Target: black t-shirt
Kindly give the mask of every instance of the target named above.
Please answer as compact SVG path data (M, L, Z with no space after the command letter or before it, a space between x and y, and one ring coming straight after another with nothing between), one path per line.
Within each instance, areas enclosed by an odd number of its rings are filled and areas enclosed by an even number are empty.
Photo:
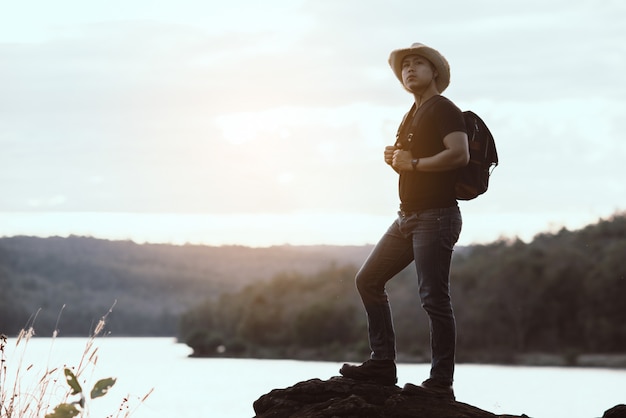
M429 172L419 171L419 165L417 171L400 171L399 184L400 208L404 211L416 211L435 208L443 208L457 205L455 194L455 186L458 169L438 172ZM423 158L432 156L444 150L443 138L450 133L458 131L467 132L462 113L458 107L448 99L442 96L434 96L421 106L425 105L432 100L436 101L427 108L421 118L410 143L404 142L403 149L409 148L414 158ZM404 124L410 126L412 117L408 117Z

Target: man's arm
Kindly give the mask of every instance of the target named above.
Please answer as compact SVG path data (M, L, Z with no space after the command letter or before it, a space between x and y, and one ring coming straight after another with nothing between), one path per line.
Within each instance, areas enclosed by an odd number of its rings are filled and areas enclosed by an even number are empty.
M446 149L430 157L420 158L415 168L417 171L427 171L434 172L447 171L463 167L469 163L469 152L467 134L461 131L456 131L444 136L443 143ZM413 158L411 152L397 149L392 151L391 166L397 171L403 170L408 171L413 171L413 166L412 162ZM389 147L386 148L385 155L385 161L388 161L387 155Z

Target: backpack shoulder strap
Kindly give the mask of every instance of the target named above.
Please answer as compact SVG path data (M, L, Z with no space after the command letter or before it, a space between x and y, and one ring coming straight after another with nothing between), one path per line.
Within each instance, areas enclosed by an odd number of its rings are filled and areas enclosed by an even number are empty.
M405 113L396 133L396 147L400 142L400 138L404 136L405 130L409 127L406 123L407 119L413 115L414 115L416 105L413 102L413 104L407 113Z
M395 147L402 149L402 144L406 142L410 143L413 136L417 129L419 123L425 112L444 97L439 95L427 101L415 111L415 103L411 108L408 113L404 116L403 120L398 130ZM404 134L406 122L410 114L413 114L413 118L406 135Z

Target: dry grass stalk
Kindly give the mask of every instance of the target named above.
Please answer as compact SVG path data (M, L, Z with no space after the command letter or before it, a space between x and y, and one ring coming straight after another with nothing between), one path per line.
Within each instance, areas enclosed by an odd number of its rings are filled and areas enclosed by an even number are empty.
M7 353L9 338L3 334L0 335L0 418L39 418L45 415L51 417L63 415L45 414L55 405L68 404L71 394L67 389L66 379L62 374L67 370L75 368L59 367L49 367L50 356L38 380L33 374L38 374L34 364L24 364L28 343L35 334L33 324L39 311L30 319L28 326L21 330L16 338L12 355L17 355L15 359L10 360L15 363L10 364ZM93 332L88 339L82 355L73 375L77 378L85 372L90 364L95 367L91 367L92 377L98 358L98 347L94 346L97 337L103 333L108 315L112 312L115 302L108 311L98 322ZM124 397L116 415L109 415L109 417L129 417L137 409L139 405L131 409L129 403L129 397ZM89 417L89 411L81 393L81 401L73 403L84 405L80 410L80 417ZM52 335L50 354L59 332L55 329ZM139 402L143 404L152 392L151 389ZM15 366L15 370L10 370L8 365ZM57 320L57 330L61 314ZM65 393L60 398L58 393Z

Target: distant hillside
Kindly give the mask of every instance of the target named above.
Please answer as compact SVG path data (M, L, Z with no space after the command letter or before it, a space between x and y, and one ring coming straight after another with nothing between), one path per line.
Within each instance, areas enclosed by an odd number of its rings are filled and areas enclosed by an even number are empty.
M34 327L37 335L50 336L56 327L60 336L86 336L114 302L118 301L108 321L107 331L116 336L192 336L205 348L219 342L252 354L292 356L283 350L323 350L351 346L356 354L368 349L364 337L365 317L353 283L355 272L370 252L372 246L281 246L266 248L155 245L71 236L67 238L10 237L0 239L0 333L15 335L35 313ZM492 361L494 352L505 358L513 353L566 351L572 359L579 352L626 352L626 305L622 302L626 289L626 213L575 231L562 230L554 234L539 234L531 243L509 240L457 249L452 263L451 286L458 327L459 357L475 351L473 358L485 355L485 361ZM409 348L411 355L422 355L429 346L427 320L421 311L413 265L388 284L399 345Z
M522 363L537 353L549 354L555 363L577 365L584 353L626 353L626 305L623 300L626 293L626 216L622 215L575 231L562 230L555 234L540 234L530 243L505 240L469 248L454 256L451 274L451 292L457 321L458 361ZM192 308L182 316L180 335L199 356L231 356L347 360L360 361L368 355L366 321L362 305L353 283L355 268L333 267L313 275L282 275L267 282L259 282L221 298L208 300ZM415 270L412 265L387 284L386 289L391 303L398 346L402 357L429 361L430 349L428 320L420 306Z
M216 297L226 291L234 291L250 283L267 280L281 272L294 272L312 274L331 265L361 264L371 249L367 246L283 246L264 248L253 248L238 246L215 247L191 245L180 246L156 244L138 244L128 241L112 241L73 236L68 238L38 238L21 236L0 239L0 332L14 333L26 324L30 316L41 309L35 322L35 329L39 335L51 335L61 308L65 306L59 325L60 335L87 335L94 324L117 299L117 304L109 320L110 331L116 335L175 335L180 312L208 297Z

